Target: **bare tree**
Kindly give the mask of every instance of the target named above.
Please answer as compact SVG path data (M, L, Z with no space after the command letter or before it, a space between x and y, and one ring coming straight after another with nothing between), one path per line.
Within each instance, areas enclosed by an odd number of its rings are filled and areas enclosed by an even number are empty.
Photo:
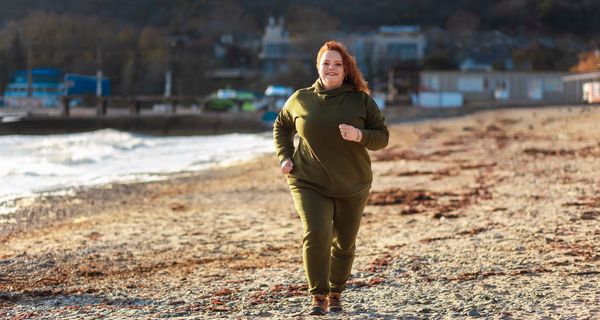
M331 40L335 33L339 31L340 22L337 18L330 15L324 11L313 7L297 6L293 6L286 12L286 28L288 31L293 45L312 56L316 54L316 50L327 40Z
M470 12L466 11L459 11L454 14L447 19L446 26L447 30L452 34L464 44L468 44L471 40L473 36L477 31L480 25L480 20L478 16Z

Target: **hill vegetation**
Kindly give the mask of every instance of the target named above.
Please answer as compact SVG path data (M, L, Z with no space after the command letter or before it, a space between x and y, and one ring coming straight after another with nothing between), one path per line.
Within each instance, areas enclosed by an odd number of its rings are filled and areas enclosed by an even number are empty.
M578 1L557 0L435 1L431 0L377 1L355 0L342 1L328 0L222 0L191 1L187 0L131 0L127 1L105 0L76 1L72 0L5 0L0 3L0 88L4 86L13 72L31 65L57 67L69 72L92 74L100 67L111 78L114 94L160 93L164 85L164 74L167 69L174 70L174 94L204 94L226 84L211 79L208 70L230 67L256 69L259 65L260 39L269 16L284 17L292 39L309 52L322 40L318 38L336 32L357 32L373 30L380 25L405 24L421 25L423 29L436 28L449 33L456 42L452 47L439 47L428 54L426 61L448 68L456 67L456 51L468 44L467 38L482 32L496 30L513 37L523 37L527 40L519 47L510 49L516 68L525 67L542 70L565 70L577 63L577 53L598 47L596 34L600 27L600 2L588 0ZM228 84L259 90L264 89L265 82L254 81Z

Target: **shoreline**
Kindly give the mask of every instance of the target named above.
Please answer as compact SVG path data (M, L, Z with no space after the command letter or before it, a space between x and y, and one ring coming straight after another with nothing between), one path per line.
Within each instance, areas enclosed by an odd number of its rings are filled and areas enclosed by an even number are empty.
M0 175L6 179L5 184L0 190L0 216L14 206L12 203L19 199L33 198L50 194L111 184L125 184L138 182L162 180L187 175L212 168L233 166L259 155L271 153L272 145L272 133L268 131L250 134L232 134L186 137L155 137L108 130L89 133L68 135L40 136L17 136L4 139L0 136L0 146L6 146L8 150L0 161L8 165Z
M498 319L549 318L588 319L599 318L600 233L597 228L600 217L600 175L596 170L599 157L600 109L533 108L490 111L441 120L391 125L391 143L385 150L371 153L375 178L357 242L357 255L346 295L344 319L453 318L481 317ZM95 319L101 317L159 317L249 319L254 318L302 318L309 304L301 261L301 224L294 210L284 176L279 173L275 155L266 155L239 165L200 172L191 176L87 191L34 203L23 208L23 217L47 216L46 221L33 221L34 227L0 237L0 317L11 318L20 316Z
M140 173L144 176L152 175L152 179L142 178L132 178L132 180L118 180L105 183L52 188L44 191L37 191L22 195L7 196L0 199L0 208L14 209L8 212L0 212L0 239L7 237L14 233L22 232L39 227L42 223L59 223L64 219L72 218L74 214L64 214L51 218L47 216L33 217L30 212L46 211L35 205L36 202L70 202L74 199L90 199L95 194L109 193L111 197L120 194L122 189L131 192L137 192L141 189L168 182L184 181L190 179L198 179L205 175L212 176L211 171L220 171L258 161L262 158L270 158L265 155L257 155L251 158L228 163L216 163L199 170L182 171L163 173ZM126 189L134 189L134 191Z

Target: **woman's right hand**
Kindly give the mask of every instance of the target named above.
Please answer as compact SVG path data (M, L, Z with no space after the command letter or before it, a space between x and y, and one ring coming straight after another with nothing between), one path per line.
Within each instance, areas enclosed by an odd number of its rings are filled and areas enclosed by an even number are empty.
M281 164L281 169L282 173L287 174L293 170L294 166L292 159L288 158L289 159L285 159Z

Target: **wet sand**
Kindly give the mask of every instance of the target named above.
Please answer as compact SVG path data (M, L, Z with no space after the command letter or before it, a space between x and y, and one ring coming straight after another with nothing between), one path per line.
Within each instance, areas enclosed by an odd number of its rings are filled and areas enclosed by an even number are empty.
M350 319L378 318L401 319L482 317L492 319L600 319L600 172L600 112L599 108L548 108L497 110L456 118L391 126L390 147L372 154L375 179L357 243L357 257L345 299L346 313L331 318ZM0 318L127 318L301 318L309 304L301 261L301 225L274 156L265 156L247 163L173 178L168 181L108 186L21 203L18 213L0 219Z

